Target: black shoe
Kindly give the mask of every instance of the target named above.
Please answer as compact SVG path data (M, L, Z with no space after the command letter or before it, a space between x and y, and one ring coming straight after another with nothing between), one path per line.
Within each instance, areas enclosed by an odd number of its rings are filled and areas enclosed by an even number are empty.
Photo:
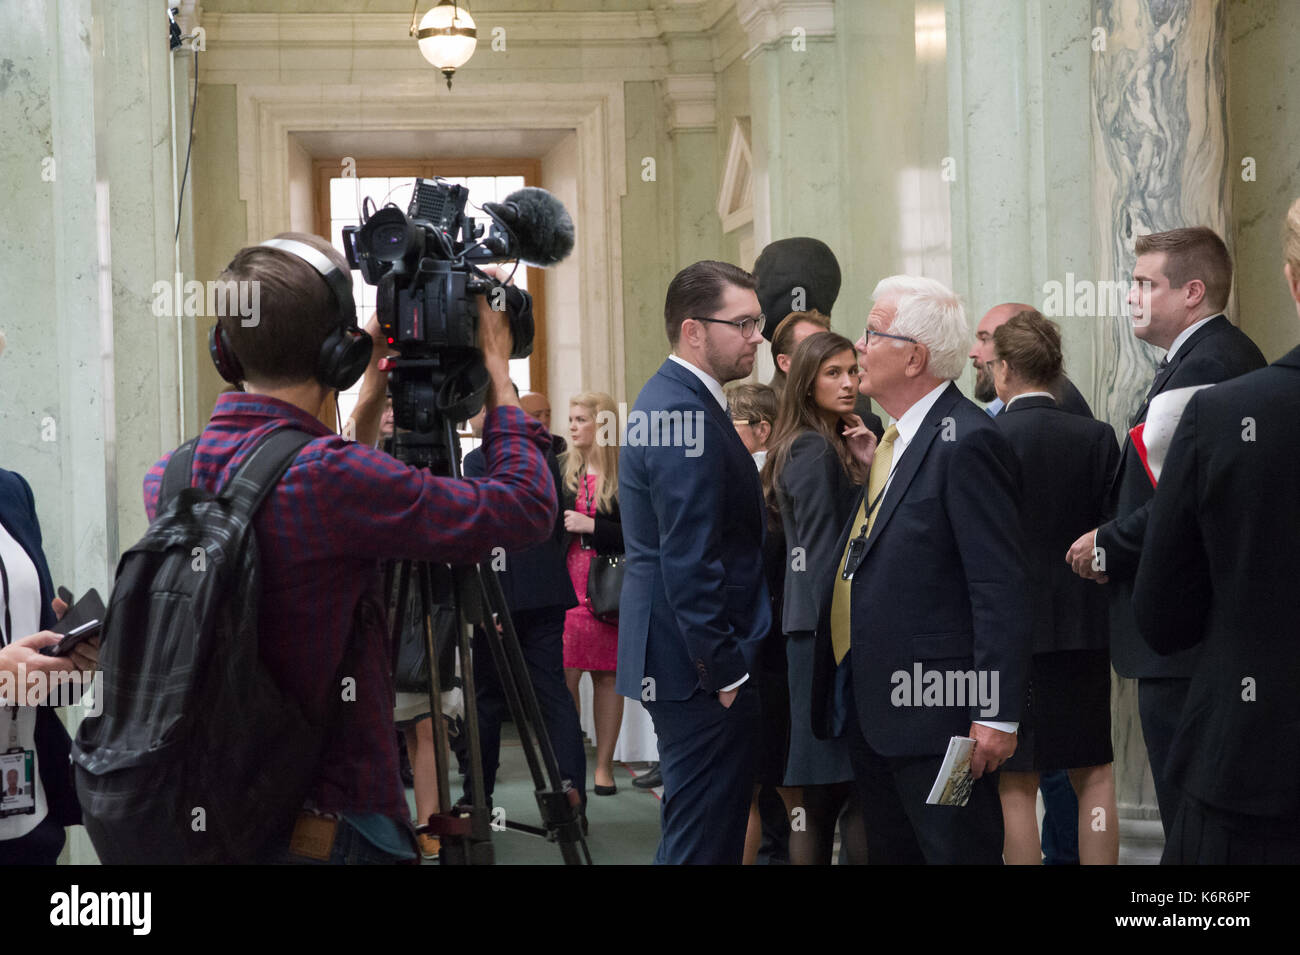
M662 786L663 782L658 763L655 763L648 772L635 778L632 783L635 788L644 790L648 790Z
M617 793L617 785L605 786L597 784L594 787L594 793L599 796L611 796Z

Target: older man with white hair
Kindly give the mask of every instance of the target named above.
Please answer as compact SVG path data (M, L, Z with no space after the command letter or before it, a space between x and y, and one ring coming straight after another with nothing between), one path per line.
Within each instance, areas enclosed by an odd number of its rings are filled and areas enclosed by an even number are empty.
M995 771L1015 750L1031 649L1030 610L1018 513L1019 469L1015 454L989 416L961 394L954 382L964 369L968 332L961 303L950 289L931 279L900 275L879 282L864 334L858 342L862 393L874 399L894 420L880 441L856 515L840 537L840 560L823 624L813 699L830 701L813 719L824 733L847 735L866 816L870 863L1000 863L1004 833ZM970 764L974 782L965 806L929 805L927 799L952 737L974 738Z

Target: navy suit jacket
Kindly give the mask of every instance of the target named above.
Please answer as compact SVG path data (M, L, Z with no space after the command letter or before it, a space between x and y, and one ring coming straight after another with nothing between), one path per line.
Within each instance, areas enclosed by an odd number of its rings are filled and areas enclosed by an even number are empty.
M1019 722L1031 652L1031 608L1019 515L1020 471L1016 455L994 421L950 383L927 414L902 456L894 464L893 478L878 509L863 559L851 584L851 649L846 661L852 673L854 698L864 739L883 756L942 755L952 736L966 736L973 720ZM988 713L978 704L955 706L955 694L941 705L897 704L895 674L901 671L911 678L918 663L923 673L967 671L997 676L995 704ZM823 601L823 625L818 629L813 688L813 726L818 735L830 735L834 660L829 633L830 596ZM857 518L853 518L840 534L837 551L842 555Z
M557 509L556 523L549 537L534 547L508 555L498 576L508 609L514 612L547 608L568 609L579 605L566 565L566 545L568 537L564 529L563 512ZM481 449L476 448L465 456L463 472L466 477L482 476L487 473ZM553 452L548 450L546 457L556 488L561 484L557 461ZM493 561L484 562L490 567Z
M1191 675L1196 654L1187 652L1166 657L1156 655L1140 636L1133 614L1133 579L1138 566L1154 488L1131 441L1124 440L1120 463L1111 487L1110 511L1115 518L1097 529L1096 546L1103 550L1108 583L1113 668L1122 676L1142 678L1185 678ZM1163 391L1222 382L1265 366L1263 355L1250 338L1221 315L1211 319L1184 342L1166 367L1158 373L1143 404L1129 426L1144 422L1151 399Z
M1300 347L1267 367L1197 393L1189 402L1172 441L1148 521L1132 605L1143 636L1158 653L1172 653L1195 645L1201 651L1167 761L1167 775L1181 790L1210 805L1238 813L1284 819L1289 826L1300 824L1300 659L1300 587L1296 586L1293 552L1300 533Z
M35 730L35 744L50 817L60 825L67 826L81 823L81 814L73 784L70 757L70 737L53 708L44 706L38 708ZM0 522L22 547L35 566L40 586L40 627L47 630L57 622L52 606L54 590L49 569L42 550L42 540L32 492L26 481L17 473L0 469ZM12 638L20 638L29 634L15 634Z
M668 359L642 389L629 416L627 443L621 451L619 493L627 565L620 605L617 691L627 697L663 701L686 700L698 689L713 693L756 671L760 643L769 631L771 615L762 559L765 516L758 471L726 412L693 372ZM653 422L663 421L664 413L680 412L699 425L696 448L647 446Z

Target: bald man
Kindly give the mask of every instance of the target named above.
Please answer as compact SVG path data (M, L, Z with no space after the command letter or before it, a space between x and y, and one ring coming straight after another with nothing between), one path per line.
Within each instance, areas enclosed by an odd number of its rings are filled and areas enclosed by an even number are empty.
M519 397L520 405L526 413L540 421L548 430L552 430L551 419L551 408L548 398L543 394L530 391L522 393ZM567 445L563 438L553 434L553 450L557 457L567 451Z
M988 362L994 357L993 332L1020 311L1037 312L1033 306L1022 303L1009 302L996 305L985 314L977 327L976 340L969 354L976 371L974 399L987 404L986 411L994 417L1002 409L1003 403L997 396ZM1051 390L1062 410L1088 417L1093 417L1090 407L1082 395L1063 372L1059 380L1051 385Z

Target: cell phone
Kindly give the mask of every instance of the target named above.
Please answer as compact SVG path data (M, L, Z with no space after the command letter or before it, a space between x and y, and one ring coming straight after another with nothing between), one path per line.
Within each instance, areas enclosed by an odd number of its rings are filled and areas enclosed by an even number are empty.
M67 633L57 645L44 647L39 652L44 655L60 657L65 656L78 645L99 636L102 630L102 624L100 620L96 619L84 623Z

